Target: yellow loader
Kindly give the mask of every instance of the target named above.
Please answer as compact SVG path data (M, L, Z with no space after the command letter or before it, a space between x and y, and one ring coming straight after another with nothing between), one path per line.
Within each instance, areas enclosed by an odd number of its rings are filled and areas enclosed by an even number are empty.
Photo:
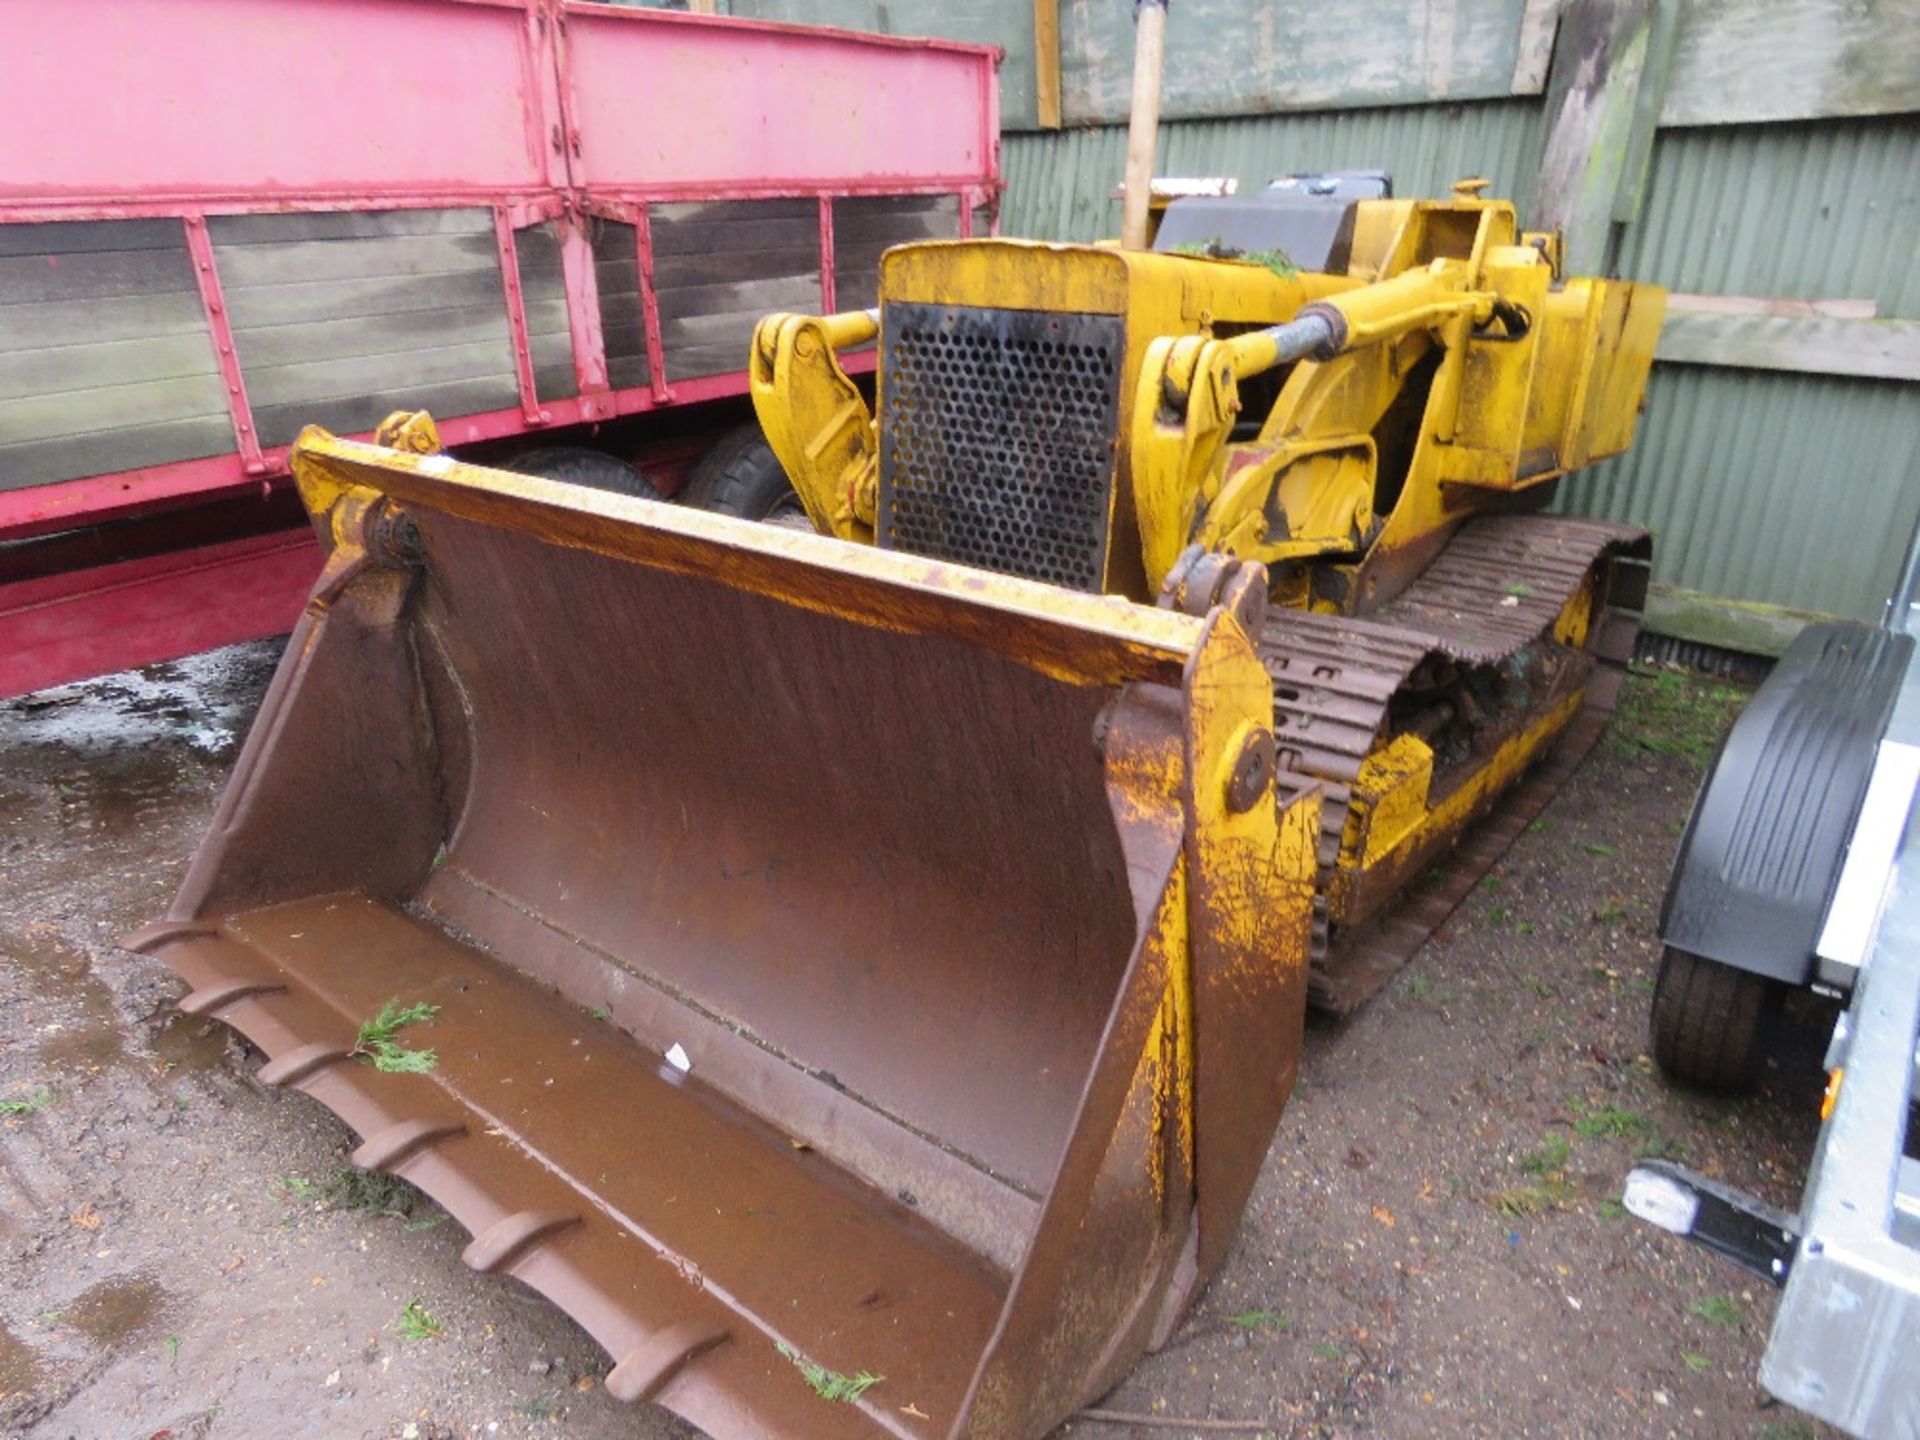
M395 415L370 445L307 431L291 463L329 556L202 846L166 918L130 939L186 978L185 1010L231 1024L267 1055L260 1078L324 1102L363 1137L354 1161L419 1185L471 1232L467 1264L518 1279L564 1307L610 1353L609 1394L665 1405L717 1437L1034 1439L1110 1387L1171 1330L1225 1257L1297 1071L1310 971L1336 1003L1374 984L1447 893L1391 918L1388 903L1596 702L1631 640L1644 535L1537 513L1558 475L1628 444L1659 318L1658 291L1559 276L1553 238L1523 234L1503 201L1356 199L1317 181L1281 193L1293 263L1211 232L1273 220L1168 208L1147 251L1145 170L1134 166L1125 248L958 241L889 253L877 313L768 319L753 342L755 404L817 535L463 464L445 455L427 416ZM869 341L881 347L877 415L835 357Z

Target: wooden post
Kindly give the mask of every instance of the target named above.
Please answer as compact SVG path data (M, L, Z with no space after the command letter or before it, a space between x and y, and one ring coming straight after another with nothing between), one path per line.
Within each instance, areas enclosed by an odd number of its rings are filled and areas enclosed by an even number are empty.
M1568 273L1607 273L1618 241L1614 227L1637 217L1667 75L1671 66L1678 0L1572 0L1561 16L1547 89L1549 133L1533 197L1531 222L1545 229L1557 225L1564 231Z
M1147 248L1152 174L1156 149L1167 0L1137 0L1135 58L1126 156L1121 245L1128 250Z
M1035 86L1038 125L1044 129L1059 129L1061 124L1059 0L1034 0Z

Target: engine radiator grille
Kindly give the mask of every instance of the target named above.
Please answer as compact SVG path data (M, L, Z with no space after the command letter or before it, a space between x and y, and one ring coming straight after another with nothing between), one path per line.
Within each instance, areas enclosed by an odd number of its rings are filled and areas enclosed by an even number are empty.
M1124 355L1124 321L1118 316L890 303L884 313L877 541L881 546L1086 591L1100 591L1105 575L1116 448L1119 385Z

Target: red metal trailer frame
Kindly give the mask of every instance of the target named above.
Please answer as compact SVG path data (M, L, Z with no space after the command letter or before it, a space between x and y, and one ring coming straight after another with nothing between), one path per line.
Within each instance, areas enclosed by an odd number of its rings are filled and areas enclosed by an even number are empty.
M0 545L0 696L289 628L318 562L313 550L283 533L178 549L150 538L177 521L179 508L271 488L287 473L287 445L262 445L208 220L229 215L483 207L492 213L519 403L507 409L436 417L449 445L555 431L745 393L743 371L676 379L662 342L650 213L663 202L811 198L819 205L820 307L835 309L835 207L850 197L953 195L962 237L998 196L997 52L980 47L560 0L169 0L164 6L64 0L11 14L8 85L0 86L0 132L10 137L0 176L0 225L71 220L175 219L182 225L226 399L234 445L224 453L9 490L0 473L0 543L138 516L151 521L141 560L50 575ZM645 333L647 384L610 384L588 225L596 218L632 225ZM550 397L537 388L515 233L548 221L558 234L576 394Z

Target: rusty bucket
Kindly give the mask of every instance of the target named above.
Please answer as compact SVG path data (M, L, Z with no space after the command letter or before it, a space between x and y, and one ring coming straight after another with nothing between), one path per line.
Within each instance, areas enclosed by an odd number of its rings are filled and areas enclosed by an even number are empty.
M260 1077L322 1101L364 1137L354 1160L420 1186L472 1233L466 1263L524 1281L572 1314L611 1354L610 1393L665 1405L716 1436L1037 1436L1121 1378L1221 1262L1296 1072L1319 795L1272 771L1268 681L1233 615L1187 616L309 432L293 463L331 555L172 912L129 943L161 955L189 982L183 1008L229 1022L268 1056ZM431 424L418 416L400 438L431 450Z

